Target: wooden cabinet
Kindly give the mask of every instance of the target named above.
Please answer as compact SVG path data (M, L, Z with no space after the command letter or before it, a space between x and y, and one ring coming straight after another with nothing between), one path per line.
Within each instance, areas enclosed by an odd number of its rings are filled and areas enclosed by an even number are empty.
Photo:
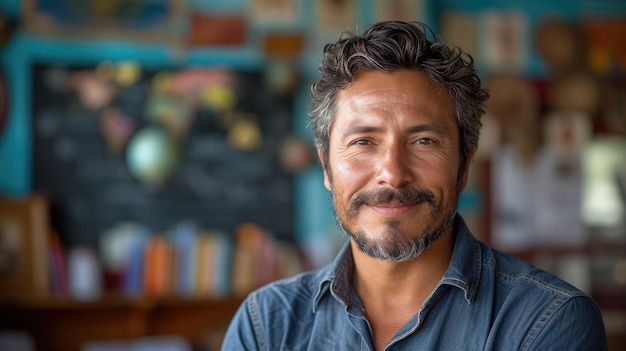
M167 298L159 299L132 299L112 297L92 302L79 302L71 300L53 298L5 301L0 303L0 330L22 330L27 332L33 337L38 351L78 351L86 341L97 340L123 340L158 335L177 335L185 338L198 350L211 350L218 349L225 329L242 300L234 298L216 300Z

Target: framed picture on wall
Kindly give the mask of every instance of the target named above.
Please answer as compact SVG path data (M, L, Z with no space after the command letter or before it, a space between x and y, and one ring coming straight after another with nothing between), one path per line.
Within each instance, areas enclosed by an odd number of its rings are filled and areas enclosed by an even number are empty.
M24 0L22 7L22 20L26 29L40 34L55 35L83 35L91 37L98 36L130 37L132 39L149 39L163 41L180 39L182 35L182 15L184 8L184 0L145 0L123 1L85 1L63 0Z
M424 20L424 0L376 0L376 12L378 21L393 20L409 21Z
M280 24L281 25L295 24L298 19L299 11L299 2L292 0L250 0L249 11L250 17L255 24L272 25Z
M481 65L487 68L491 72L505 71L510 72L522 72L526 67L529 47L528 40L530 28L526 14L518 10L502 11L497 10L484 12L480 17L477 37L480 38L478 58Z
M48 238L49 234L48 211L48 201L42 194L37 194L24 198L0 198L0 299L9 298L18 298L42 296L48 292Z
M356 8L354 0L321 0L323 1L316 2L317 10L318 29L322 29L332 31L343 31L356 29L355 28L357 21Z

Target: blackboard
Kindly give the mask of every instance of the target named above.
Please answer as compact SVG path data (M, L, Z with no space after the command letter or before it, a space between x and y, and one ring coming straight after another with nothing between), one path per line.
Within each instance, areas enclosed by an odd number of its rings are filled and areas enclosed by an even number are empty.
M291 133L292 97L283 93L276 93L265 86L262 71L231 71L235 82L233 89L237 98L234 110L254 117L263 135L263 145L256 150L244 150L233 146L227 139L227 131L218 123L216 111L201 109L194 110L195 117L185 137L179 141L179 163L170 178L158 187L148 186L132 174L123 155L112 155L102 134L100 120L103 108L86 108L81 104L76 91L54 87L52 81L70 73L95 67L71 67L48 63L35 63L32 68L32 132L33 188L48 195L51 202L52 225L67 246L83 245L97 247L99 234L121 222L131 221L142 223L155 233L170 231L179 221L192 221L202 228L220 230L229 234L242 222L253 222L263 227L280 239L291 240L293 224L293 176L281 168L278 161L280 142ZM164 70L142 69L140 79L131 85L120 88L108 107L113 106L133 118L137 129L153 123L145 116L148 86L156 74Z

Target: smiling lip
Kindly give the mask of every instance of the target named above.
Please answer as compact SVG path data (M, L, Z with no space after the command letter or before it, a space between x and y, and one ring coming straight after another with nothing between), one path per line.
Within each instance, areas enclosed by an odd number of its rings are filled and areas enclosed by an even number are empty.
M380 215L387 217L396 217L401 216L413 210L419 203L407 203L405 204L397 202L390 202L392 203L378 204L370 204L367 206Z

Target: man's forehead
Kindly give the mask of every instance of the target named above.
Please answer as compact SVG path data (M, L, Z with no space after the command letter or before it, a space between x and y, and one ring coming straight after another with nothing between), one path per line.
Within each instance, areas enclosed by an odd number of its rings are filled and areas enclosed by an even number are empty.
M434 81L424 73L418 70L402 70L390 72L369 71L359 73L348 87L338 90L337 97L335 103L346 103L349 99L352 104L365 104L383 99L392 103L396 103L411 102L417 100L436 98L442 96L449 100L448 88L443 84Z

